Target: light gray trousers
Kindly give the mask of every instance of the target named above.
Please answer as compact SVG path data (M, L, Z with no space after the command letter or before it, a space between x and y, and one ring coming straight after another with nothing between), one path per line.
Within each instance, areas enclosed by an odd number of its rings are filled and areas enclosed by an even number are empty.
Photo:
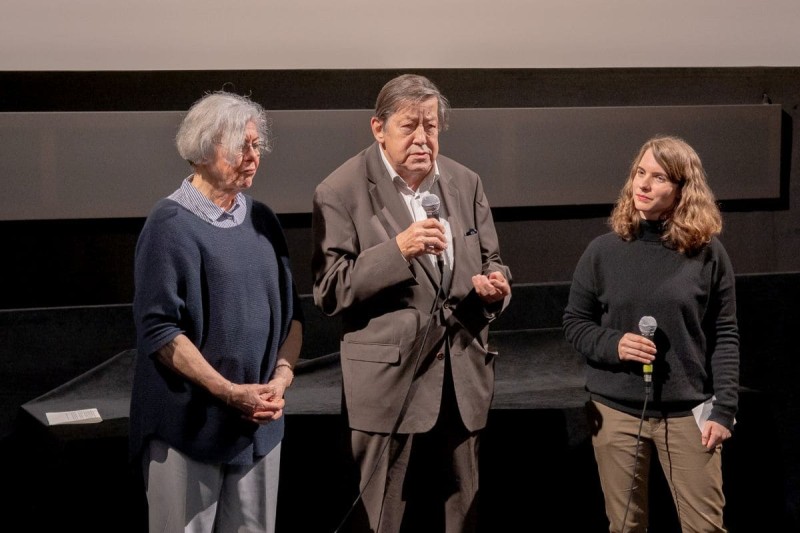
M190 458L159 440L152 440L143 462L144 475L149 511L149 532L154 533L274 533L277 503L280 457L280 444L258 462L247 466L201 463Z

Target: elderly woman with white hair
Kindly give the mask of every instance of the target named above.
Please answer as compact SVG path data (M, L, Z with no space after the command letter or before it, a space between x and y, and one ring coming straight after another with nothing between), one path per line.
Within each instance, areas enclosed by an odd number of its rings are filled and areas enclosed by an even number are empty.
M279 221L271 209L243 192L251 187L263 154L269 150L268 123L264 109L248 98L218 91L204 96L190 108L175 139L180 155L189 162L192 172L174 193L156 203L145 223L136 246L134 312L138 347L130 410L130 451L132 459L141 462L148 502L150 531L171 532L274 531L283 423L284 393L293 380L293 368L301 349L303 317L292 275L286 241Z

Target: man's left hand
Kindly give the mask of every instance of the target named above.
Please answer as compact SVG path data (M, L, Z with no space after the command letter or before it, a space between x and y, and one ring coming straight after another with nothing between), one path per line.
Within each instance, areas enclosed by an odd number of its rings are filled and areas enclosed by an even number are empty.
M489 304L494 303L503 299L510 294L511 290L508 282L502 273L494 271L486 275L479 274L472 277L472 283L477 294L485 304Z

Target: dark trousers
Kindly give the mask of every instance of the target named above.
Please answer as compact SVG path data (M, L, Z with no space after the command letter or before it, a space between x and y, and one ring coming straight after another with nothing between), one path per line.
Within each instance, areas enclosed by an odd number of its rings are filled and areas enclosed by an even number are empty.
M448 360L446 368L441 407L437 423L429 432L417 434L394 434L372 433L350 430L351 453L360 473L359 489L363 491L361 500L352 517L352 532L391 533L419 533L436 532L459 533L474 532L477 528L478 462L479 432L469 432L463 425L456 402Z

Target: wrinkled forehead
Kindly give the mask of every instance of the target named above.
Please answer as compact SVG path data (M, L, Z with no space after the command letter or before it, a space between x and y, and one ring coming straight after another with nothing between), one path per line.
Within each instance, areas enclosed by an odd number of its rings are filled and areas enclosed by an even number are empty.
M416 118L421 116L428 120L435 119L438 114L438 100L434 95L423 100L413 100L407 99L399 101L394 111L390 117L395 116L399 118L408 117L412 117Z

